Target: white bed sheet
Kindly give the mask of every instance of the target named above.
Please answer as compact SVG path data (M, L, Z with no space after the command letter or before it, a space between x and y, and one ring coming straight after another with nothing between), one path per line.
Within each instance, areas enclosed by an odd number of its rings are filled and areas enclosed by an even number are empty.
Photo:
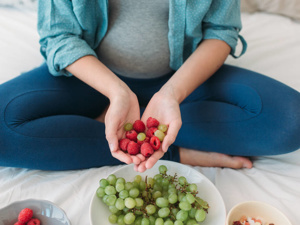
M260 157L256 158L252 169L235 170L226 168L208 168L194 167L206 176L216 185L224 200L228 212L234 204L247 200L259 200L272 204L286 214L293 224L297 224L300 219L299 209L300 205L300 149L298 151L280 156ZM16 201L30 198L50 200L64 209L73 225L89 224L89 204L98 184L99 179L105 177L122 166L108 167L97 168L75 171L64 171L56 172L0 167L0 208ZM257 71L270 76L300 91L300 64L300 24L285 17L261 13L251 14L242 14L244 27L241 34L247 39L249 45L247 54L238 60L228 58L227 63ZM0 84L42 63L43 59L39 53L38 36L36 29L36 16L35 12L0 8Z

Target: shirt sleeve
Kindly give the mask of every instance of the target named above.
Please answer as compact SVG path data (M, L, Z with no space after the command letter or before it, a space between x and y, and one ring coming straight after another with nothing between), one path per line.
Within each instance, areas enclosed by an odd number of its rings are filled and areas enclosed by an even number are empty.
M72 0L40 0L38 8L38 32L40 36L40 52L46 60L51 74L55 76L59 76L63 75L68 76L73 75L65 70L66 67L82 57L88 55L92 55L96 56L95 52L82 37L83 35L83 31L73 11Z
M246 44L244 40L239 34L242 27L241 21L240 8L240 0L213 0L210 8L204 18L203 23L203 39L217 39L225 41L231 48L230 54L235 57L235 51L238 40L240 37L243 41L243 54L246 49Z

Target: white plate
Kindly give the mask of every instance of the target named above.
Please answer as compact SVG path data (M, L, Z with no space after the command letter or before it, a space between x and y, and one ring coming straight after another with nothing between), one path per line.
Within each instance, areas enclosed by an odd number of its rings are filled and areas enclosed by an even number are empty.
M133 181L134 177L138 174L142 175L143 178L147 175L151 177L158 173L158 168L161 164L167 166L169 175L174 175L176 172L178 176L186 176L188 183L196 183L198 187L199 197L208 202L210 207L205 221L200 224L203 225L224 225L226 220L226 211L224 202L219 192L216 188L212 182L203 175L194 169L188 166L178 163L170 161L159 160L152 169L145 172L141 174L133 170L133 165L127 165L121 168L113 173L118 177L123 177L127 181ZM108 216L111 214L108 208L96 194L95 194L92 199L90 206L90 221L92 225L111 225L108 220Z

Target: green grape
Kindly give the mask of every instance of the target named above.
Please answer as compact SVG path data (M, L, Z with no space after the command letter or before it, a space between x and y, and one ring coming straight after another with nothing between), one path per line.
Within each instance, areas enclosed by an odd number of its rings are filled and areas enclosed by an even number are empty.
M179 184L183 186L184 185L188 182L187 181L185 177L184 176L180 176L178 179Z
M162 218L168 217L170 213L170 209L168 207L164 207L158 210L158 216Z
M168 130L168 126L163 124L159 124L158 129L159 130L163 132L164 133Z
M150 204L148 205L147 205L145 209L148 215L152 215L153 214L156 212L156 207L154 205Z
M135 181L132 182L133 188L139 188L139 183L138 183Z
M124 200L126 201L124 202L126 207L129 209L131 209L135 207L136 205L136 203L134 199L130 197L128 197Z
M116 183L115 188L117 192L120 192L125 189L125 187L124 183L119 182L121 183Z
M123 210L125 208L125 204L123 199L122 198L118 198L115 203L115 207L119 210Z
M139 188L142 192L143 191L146 189L146 185L145 181L140 181L139 184Z
M186 196L187 203L188 201L191 205L192 204L195 202L195 198L191 193L187 193Z
M175 193L173 193L168 196L168 200L170 204L175 204L177 202L178 198L177 194Z
M115 214L111 214L108 219L111 224L113 224L117 223L118 218Z
M106 201L109 195L104 195L102 199L105 204L106 204Z
M147 180L147 184L151 186L152 188L154 184L154 179L150 177L148 177Z
M156 205L161 208L163 207L167 207L169 204L169 200L163 197L160 197L156 199Z
M127 190L123 190L119 193L119 197L123 199L125 199L129 196L129 192Z
M179 204L179 208L182 210L186 211L190 211L192 207L190 203L186 201L187 202L180 202Z
M117 178L116 177L114 174L110 174L107 178L108 181L110 185L115 185L116 183Z
M164 223L164 225L173 225L173 222L170 220L166 220Z
M189 211L189 217L193 219L194 217L195 219L196 210L198 209L194 208L190 208L192 209Z
M142 179L141 175L137 175L134 177L134 181L138 183L139 184L142 180Z
M195 217L196 221L201 222L205 220L206 216L206 212L202 209L198 209L196 212Z
M168 188L169 184L169 180L167 178L163 178L162 181L162 186Z
M140 192L138 188L133 188L129 190L129 196L133 198L135 198L139 196Z
M132 183L133 182L126 182L125 185L125 190L129 191L131 189L134 187Z
M198 224L196 220L192 219L189 219L186 223L186 225L193 225Z
M139 216L140 217L136 217L134 224L135 225L141 225L141 222L143 217Z
M109 206L109 210L112 214L116 214L120 211L113 205L111 206Z
M101 198L105 195L105 191L103 187L99 187L96 192L96 193L99 198Z
M179 220L176 220L174 223L174 225L183 225L183 222Z
M161 218L156 218L155 223L155 225L164 225L164 220Z
M155 182L159 184L159 182L160 184L163 178L161 174L156 174L153 179L155 180Z
M148 216L150 217L148 218L150 222L150 225L155 225L155 217L151 215L152 216Z
M144 200L141 198L135 198L136 203L136 207L142 207L144 204Z
M125 224L132 224L135 220L135 215L131 212L127 213L124 217L124 220Z
M162 196L162 193L159 191L154 191L152 195L152 198L157 199L157 198Z
M162 174L166 174L167 170L167 167L164 165L160 165L159 168L159 173Z
M176 220L184 221L187 220L188 216L188 212L183 210L180 210L176 215Z
M133 129L133 124L129 123L126 123L124 126L124 130L127 131L129 131Z
M170 183L168 188L171 189L176 189L176 187L174 183Z
M124 219L124 215L119 215L118 217L117 224L120 225L125 225Z
M108 180L107 180L103 178L103 180L102 178L99 182L100 187L104 188L109 185L109 184Z
M141 225L150 225L150 223L149 219L144 217L143 219L142 217Z
M165 137L165 134L160 130L156 130L154 133L155 136L158 137L161 142L162 142Z
M162 186L160 185L162 184L154 183L153 189L154 191L158 191L162 192L163 190Z
M181 199L180 202L187 202L187 199L185 194Z
M171 212L175 217L179 211L179 209L174 207L174 208L171 209Z
M115 195L116 194L116 190L114 186L109 186L111 185L105 187L105 193L108 195Z
M117 199L116 195L109 195L106 200L106 204L109 206L111 206L115 205L115 203Z
M125 184L125 179L121 177L119 178L117 178L116 183L116 184L121 183Z
M188 187L188 188L190 192L195 192L193 193L197 192L197 185L195 184L190 184Z
M185 196L185 194L181 192L179 192L178 195L178 201L180 201L180 203Z
M169 196L171 194L177 194L177 192L176 188L169 188L168 191Z
M142 132L137 135L137 140L142 141L144 141L146 137L146 134Z

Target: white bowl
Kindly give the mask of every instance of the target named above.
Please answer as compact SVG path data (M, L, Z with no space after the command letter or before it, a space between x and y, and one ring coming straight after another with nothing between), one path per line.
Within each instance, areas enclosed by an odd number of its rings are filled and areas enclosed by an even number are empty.
M0 209L0 225L11 225L17 222L20 211L25 208L29 208L33 210L33 218L39 219L43 225L71 225L71 223L63 210L51 202L44 200L29 199L27 200L14 202L4 208Z
M239 221L242 216L244 216L254 218L261 219L263 223L269 225L269 223L273 223L275 225L292 225L291 223L285 215L280 211L276 208L266 203L258 201L246 201L248 202L243 202L233 207L229 212L227 216L226 223L226 225L232 225L234 221Z

